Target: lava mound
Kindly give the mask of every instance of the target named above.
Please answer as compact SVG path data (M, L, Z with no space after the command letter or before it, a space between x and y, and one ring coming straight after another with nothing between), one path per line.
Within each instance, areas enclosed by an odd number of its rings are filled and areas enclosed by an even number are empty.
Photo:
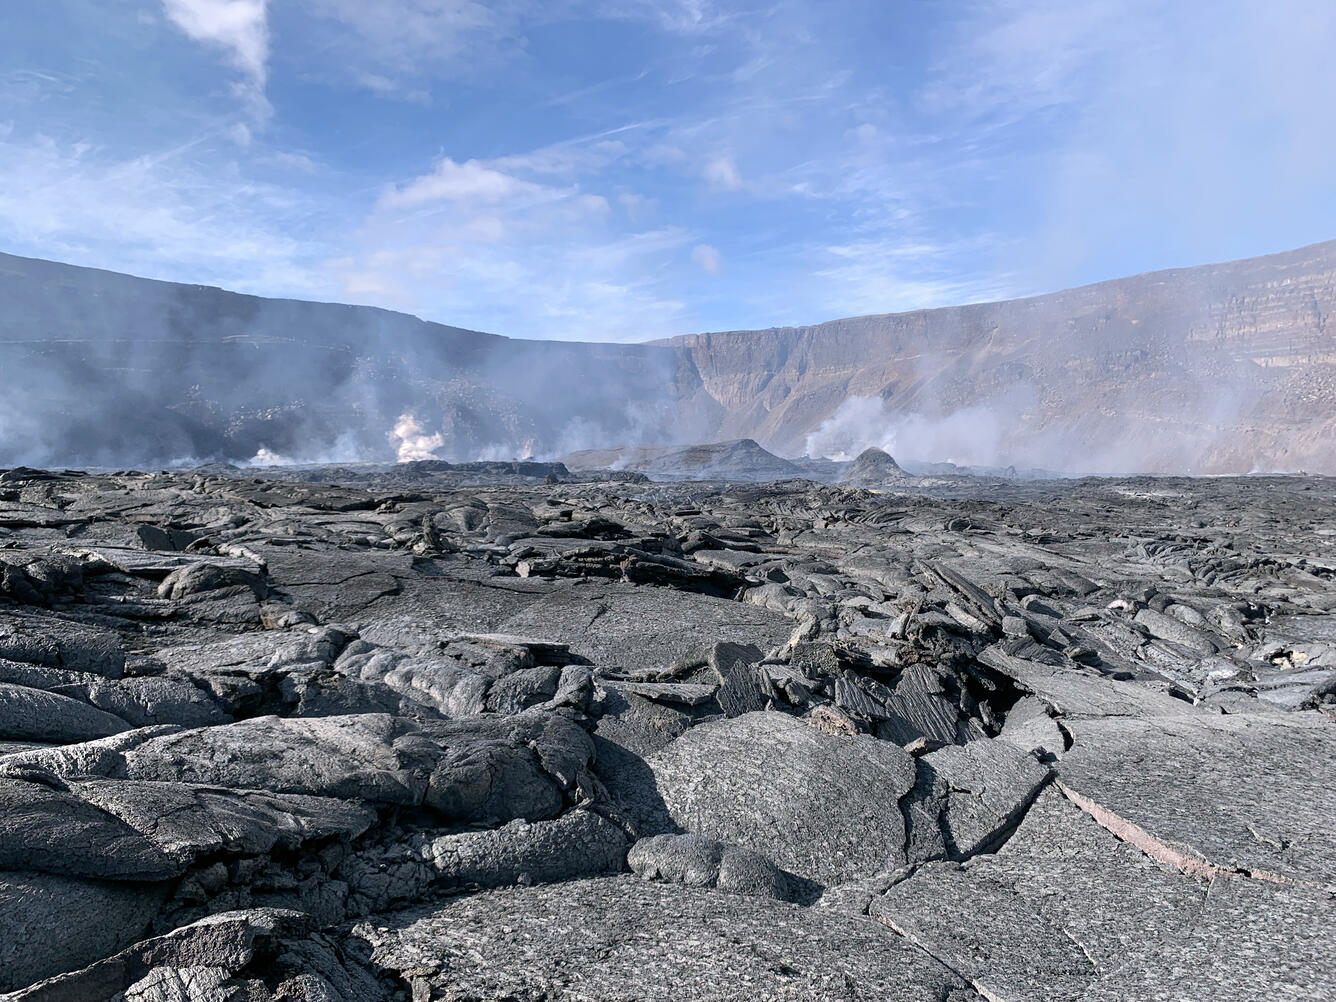
M649 463L646 472L653 476L668 478L709 479L764 481L791 478L799 475L799 469L788 461L768 451L750 438L733 441L690 446L663 454Z
M875 487L895 482L902 482L909 479L909 475L899 466L891 455L879 448L870 447L859 454L849 467L843 480L846 485L860 487Z
M751 438L730 441L683 446L646 445L575 452L563 458L566 465L574 470L610 469L641 472L656 480L717 480L757 482L797 478L803 475L799 467L767 450Z

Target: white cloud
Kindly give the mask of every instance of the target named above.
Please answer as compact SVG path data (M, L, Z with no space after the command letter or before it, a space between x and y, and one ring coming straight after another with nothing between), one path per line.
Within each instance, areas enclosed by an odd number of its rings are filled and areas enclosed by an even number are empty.
M924 96L924 106L993 143L995 160L1022 155L1036 189L1032 232L1021 232L1032 287L1049 288L1087 279L1097 261L1114 274L1278 250L1274 234L1293 244L1329 237L1310 210L1333 191L1323 167L1336 155L1336 65L1330 58L1330 41L1336 34L1336 8L1327 0L1277 0L1263 8L1248 0L1177 2L1170 0L1097 0L1079 5L1060 0L987 0L960 22L961 37L948 47ZM1025 136L1024 146L1006 139L1012 132Z
M590 5L599 16L648 22L667 32L691 36L713 31L733 20L737 15L732 12L723 12L714 0L596 0Z
M244 76L237 92L258 117L265 117L271 112L264 96L269 52L269 35L267 13L267 0L162 0L164 12L175 26L194 41L222 50L229 60Z
M310 0L297 0L314 19L307 23L317 38L317 47L332 58L323 60L319 70L384 96L425 103L430 100L429 91L422 86L425 79L466 76L490 69L523 51L522 19L544 9L532 0Z
M708 273L713 275L719 272L721 265L721 256L719 251L713 246L706 244L698 244L692 249L691 256L692 260Z
M1154 42L1154 16L1164 0L1092 0L1078 5L1061 0L985 0L971 8L960 24L961 36L948 46L921 98L930 112L961 111L979 116L997 114L1008 122L1051 105L1080 103L1098 83L1101 60L1120 57Z
M824 258L826 263L812 273L820 282L820 307L827 316L900 312L1002 298L1007 294L1003 279L962 275L958 263L979 248L970 244L957 245L928 243L888 234L844 244L825 246L813 254Z
M875 142L879 137L879 132L876 126L871 123L862 123L845 134L850 137L856 142L864 144L869 144Z
M306 173L315 173L319 168L317 162L311 157L303 153L288 151L280 151L266 157L269 162L287 169L299 171Z
M500 157L493 162L498 169L556 176L572 176L600 171L626 156L629 148L624 140L611 137L644 130L648 123L635 123L593 135L560 142L525 153Z
M650 167L667 166L676 166L686 164L690 159L686 151L679 146L664 142L655 142L640 151L638 159L643 164Z
M381 196L380 205L385 208L411 208L442 200L496 203L519 197L532 198L541 196L546 190L544 186L523 180L474 160L458 163L449 158L443 158L432 172L390 189Z
M713 188L724 190L736 190L742 186L742 180L732 156L722 155L709 160L705 165L702 172L705 179Z
M353 249L328 264L345 295L457 324L524 337L557 337L603 340L633 340L680 332L685 324L685 306L664 291L671 270L692 246L684 229L635 230L636 221L624 212L613 213L607 196L574 184L553 186L535 178L595 171L621 153L597 136L588 143L588 156L573 147L550 148L484 161L440 160L430 172L385 189L350 244Z
M175 25L193 40L223 49L237 68L263 87L266 79L269 43L267 17L267 0L162 0L165 13Z
M617 196L618 202L629 219L635 221L647 215L654 207L653 200L642 194L636 192L622 191Z

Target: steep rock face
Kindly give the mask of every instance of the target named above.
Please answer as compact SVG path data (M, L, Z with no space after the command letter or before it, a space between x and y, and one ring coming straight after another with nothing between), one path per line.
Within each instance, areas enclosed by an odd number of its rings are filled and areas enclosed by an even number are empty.
M694 375L677 351L659 346L524 341L440 325L384 309L253 297L208 287L147 280L116 273L0 254L0 373L22 373L0 400L0 466L26 464L155 466L183 460L247 461L259 453L307 462L393 459L404 438L393 433L405 413L414 423L399 430L420 439L398 458L466 460L557 454L585 444L632 440L646 429L693 429L718 422L708 408L687 416L676 409L674 387L693 386Z
M808 438L852 395L882 402L873 421L884 435L908 418L932 428L954 416L966 415L979 449L973 461L1015 462L1090 472L1135 469L1147 471L1246 472L1254 468L1336 470L1336 330L1328 320L1336 306L1336 241L1279 254L1223 264L1157 272L1027 299L841 320L809 327L691 335L664 342L686 353L702 379L698 402L721 404L725 415L714 437L751 436L780 455L808 452ZM876 427L850 438L854 450L876 442Z
M855 453L870 445L887 447L903 459L1043 467L1078 472L1247 472L1255 469L1336 472L1336 340L1329 320L1336 303L1336 241L1245 261L1152 273L1028 299L835 321L810 327L690 335L643 345L533 342L462 330L379 309L251 297L0 254L0 371L24 373L0 400L0 464L157 465L188 459L245 461L259 454L301 460L515 458L639 443L729 442L747 438L780 455Z

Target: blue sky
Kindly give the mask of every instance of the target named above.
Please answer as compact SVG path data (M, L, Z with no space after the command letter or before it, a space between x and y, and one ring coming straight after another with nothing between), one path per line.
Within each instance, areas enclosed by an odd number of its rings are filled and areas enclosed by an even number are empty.
M0 19L0 250L261 294L378 304L456 325L520 336L631 341L685 332L785 325L1039 292L1146 270L1248 256L1336 237L1336 5L1327 0L1087 0L836 0L766 3L678 0L8 0Z

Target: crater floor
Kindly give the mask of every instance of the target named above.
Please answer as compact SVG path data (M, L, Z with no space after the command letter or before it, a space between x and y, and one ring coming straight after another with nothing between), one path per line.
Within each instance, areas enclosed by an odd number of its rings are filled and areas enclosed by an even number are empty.
M209 472L88 474L16 469L0 473L0 994L27 1002L374 1002L380 1000L876 999L881 1000L1321 1000L1336 983L1336 503L1332 481L1309 477L1005 482L948 478L873 491L793 481L765 484L540 481L516 472L470 487L430 470L252 479Z

